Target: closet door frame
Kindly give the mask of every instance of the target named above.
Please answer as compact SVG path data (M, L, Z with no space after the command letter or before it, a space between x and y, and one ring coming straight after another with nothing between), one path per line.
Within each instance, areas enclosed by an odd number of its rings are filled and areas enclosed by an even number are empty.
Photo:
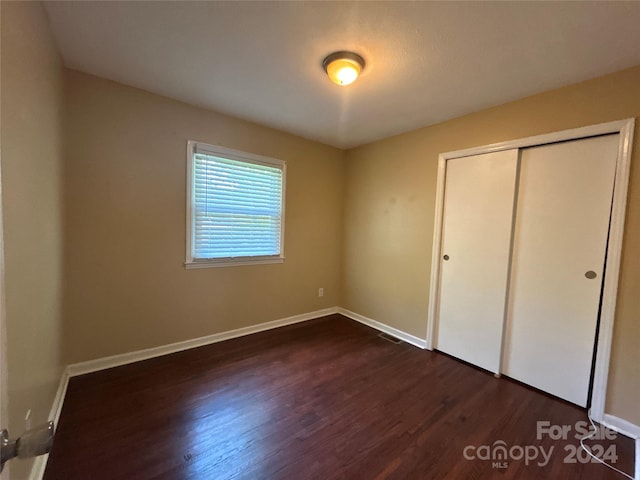
M618 284L619 278L631 155L635 118L627 119L530 137L467 149L443 153L439 155L438 166L434 229L426 340L426 349L433 350L436 337L437 321L439 314L439 307L441 268L441 250L445 179L448 160L464 157L512 149L517 149L608 134L619 134L619 140L609 238L607 249L606 273L602 293L602 305L595 363L595 371L591 394L592 395L591 414L595 421L616 428L605 420L613 420L605 414L606 391L608 378Z

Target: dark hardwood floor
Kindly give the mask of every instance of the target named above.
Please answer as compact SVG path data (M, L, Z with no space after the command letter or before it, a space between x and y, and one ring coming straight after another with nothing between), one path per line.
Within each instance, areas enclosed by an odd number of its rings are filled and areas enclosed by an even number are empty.
M587 420L585 411L507 379L499 378L438 353L428 352L403 343L397 345L378 337L378 332L343 317L336 315L71 379L45 476L45 480L258 479L566 479L619 480L623 477L599 464L580 462L579 446L577 464L563 461L579 443L574 438L576 422ZM517 458L522 447L539 454L535 461L507 458L507 468L493 468L491 460L465 459L464 452L485 457L487 448L502 440ZM618 469L633 472L634 442L620 435L616 440L590 441L616 450ZM568 442L535 437L538 420L572 427ZM547 452L553 447L549 462L541 467L540 446Z

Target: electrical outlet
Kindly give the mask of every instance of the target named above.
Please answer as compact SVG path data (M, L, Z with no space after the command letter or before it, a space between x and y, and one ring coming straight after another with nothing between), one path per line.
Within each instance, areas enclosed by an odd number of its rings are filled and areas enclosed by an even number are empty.
M324 287L323 289L322 287L318 289L318 297L323 297L324 295Z

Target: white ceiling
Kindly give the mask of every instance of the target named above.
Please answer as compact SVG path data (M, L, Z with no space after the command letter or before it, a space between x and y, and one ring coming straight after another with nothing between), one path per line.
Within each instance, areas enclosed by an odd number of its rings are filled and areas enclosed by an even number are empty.
M640 2L259 2L122 2L44 2L65 66L344 148L348 148L554 88L640 64ZM345 49L360 53L368 63L360 79L348 87L331 84L321 68L322 58L333 51Z

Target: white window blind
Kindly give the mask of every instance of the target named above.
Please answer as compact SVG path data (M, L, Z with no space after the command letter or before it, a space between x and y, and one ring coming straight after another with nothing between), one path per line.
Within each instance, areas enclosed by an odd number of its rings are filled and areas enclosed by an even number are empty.
M242 262L282 258L283 205L284 187L284 162L216 147L195 143L191 152L191 203L190 254L186 262Z

